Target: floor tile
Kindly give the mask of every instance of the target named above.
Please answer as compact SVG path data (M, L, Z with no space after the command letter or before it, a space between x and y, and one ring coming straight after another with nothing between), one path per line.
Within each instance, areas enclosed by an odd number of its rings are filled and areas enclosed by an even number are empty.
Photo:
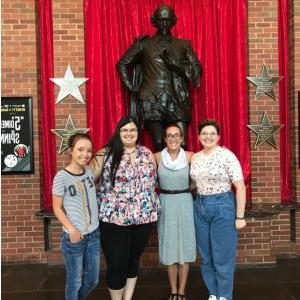
M260 282L262 283L240 284L235 284L234 287L234 299L251 300L272 300L270 299L279 300L296 300L292 297L290 297L290 295L276 283L270 283Z
M23 274L11 275L12 273L8 274L10 275L4 276L2 278L2 292L8 292L33 291L37 291L41 284L45 281L47 276L46 275L36 274L28 273L30 274Z
M257 283L264 282L268 283L277 282L285 282L294 281L297 277L300 281L300 264L290 264L288 265L282 265L278 267L274 266L266 267L242 268L239 268L236 273L235 280L236 283Z
M7 300L32 300L36 299L41 300L64 300L64 293L62 292L54 292L48 291L46 292L32 292L12 293L14 294L10 293L2 294L2 299Z
M280 285L283 289L287 291L287 293L293 297L294 297L295 300L297 299L298 300L300 299L300 281L296 282L281 283Z
M285 263L284 261L276 265L270 265L247 267L238 267L235 278L234 291L234 300L300 300L300 263L296 259L295 263ZM6 300L27 300L31 299L48 300L64 300L65 273L64 266L60 265L48 265L44 264L36 265L2 265L2 298ZM138 280L136 289L132 300L168 300L169 291L168 280L166 268L155 269L151 268L143 268L140 273ZM208 296L207 290L203 282L198 268L191 267L186 289L186 300L207 300ZM101 271L100 278L100 282L96 289L90 295L87 300L109 300L109 295L105 283L105 274Z

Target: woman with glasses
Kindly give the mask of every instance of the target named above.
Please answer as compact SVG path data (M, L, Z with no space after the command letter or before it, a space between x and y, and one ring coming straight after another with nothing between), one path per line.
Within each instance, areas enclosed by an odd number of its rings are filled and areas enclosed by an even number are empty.
M161 212L158 223L159 254L160 262L167 267L168 275L170 286L170 295L168 300L185 300L185 288L187 280L190 262L194 262L196 258L196 250L195 233L193 217L193 200L189 188L190 183L189 176L189 163L193 153L185 151L181 148L183 141L183 135L179 125L169 125L165 130L165 137L166 147L162 151L154 154L158 165L158 174L160 189Z
M106 276L106 280L110 295L112 300L130 300L133 294L137 278L139 261L140 256L144 250L148 241L151 231L153 222L157 222L159 206L159 199L155 192L156 170L155 160L149 149L138 144L138 127L135 120L128 117L123 117L119 122L112 137L104 149L99 151L96 155L92 163L100 179L98 193L100 208L99 216L100 220L101 244L107 265Z
M246 198L245 188L241 166L235 155L229 150L218 145L220 134L220 129L218 124L212 120L206 120L198 125L198 138L204 149L192 156L190 174L196 184L197 190L197 195L194 204L194 217L196 232L196 242L201 258L201 273L210 295L208 300L232 300L233 280L235 264L237 241L237 230L246 226L244 215ZM237 191L235 196L231 190L233 185Z

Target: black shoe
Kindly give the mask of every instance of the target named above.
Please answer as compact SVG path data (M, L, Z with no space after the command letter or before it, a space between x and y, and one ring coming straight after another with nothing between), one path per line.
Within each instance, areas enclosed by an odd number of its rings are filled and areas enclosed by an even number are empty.
M168 299L169 300L178 300L178 295L177 294L171 293Z

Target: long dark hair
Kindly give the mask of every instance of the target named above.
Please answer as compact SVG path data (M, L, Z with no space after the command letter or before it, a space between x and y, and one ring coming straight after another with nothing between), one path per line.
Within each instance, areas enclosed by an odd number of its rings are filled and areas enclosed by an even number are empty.
M124 146L121 139L120 134L120 129L130 123L134 123L138 129L139 132L138 122L134 118L126 116L120 119L111 138L107 144L104 146L109 149L108 150L105 162L109 159L110 156L112 156L112 159L110 172L109 176L111 181L112 186L114 187L115 183L115 179L116 173L119 167L124 151ZM139 140L139 135L138 138Z

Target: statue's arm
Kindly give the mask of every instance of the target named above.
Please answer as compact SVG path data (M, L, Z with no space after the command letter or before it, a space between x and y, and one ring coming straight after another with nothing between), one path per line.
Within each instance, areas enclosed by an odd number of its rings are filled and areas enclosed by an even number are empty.
M135 40L134 42L117 63L117 68L120 78L127 88L128 90L132 91L133 89L131 74L131 69L135 64L139 62L141 58L142 48L142 44L141 42L144 37Z
M196 53L193 50L189 42L187 42L187 46L186 53L188 64L187 64L185 73L189 80L191 80L194 84L194 85L198 87L200 84L200 79L202 75L203 71L202 66L200 62L197 57Z
M178 61L168 53L167 49L162 53L161 57L169 69L177 73L179 76L184 77L188 80L190 80L196 85L194 86L199 86L200 82L200 78L202 74L202 67L197 57L197 56L191 47L189 41L183 40L183 46L185 49L185 57L182 61Z

